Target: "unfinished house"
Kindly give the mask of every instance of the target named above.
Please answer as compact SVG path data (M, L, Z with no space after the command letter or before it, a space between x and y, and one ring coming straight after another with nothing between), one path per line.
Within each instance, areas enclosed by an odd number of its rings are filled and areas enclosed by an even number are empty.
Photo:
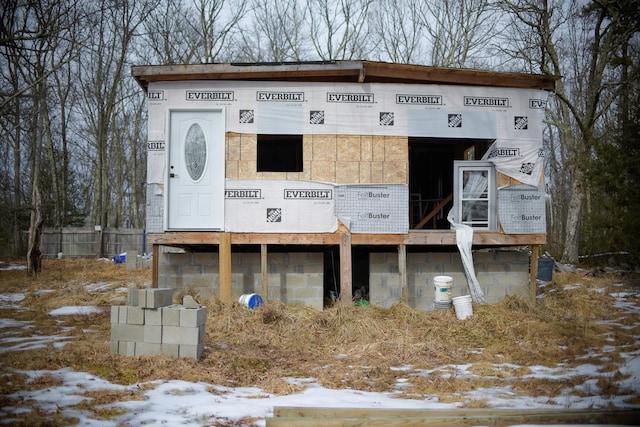
M468 269L459 250L455 225L463 224L472 228L472 269L488 303L512 294L534 295L539 245L546 243L546 230L542 138L546 98L555 81L544 76L361 61L135 66L131 71L148 97L147 242L153 246L153 287L190 287L230 302L245 294L256 293L266 300L309 305L321 310L334 299L350 304L354 295L365 296L371 304L388 307L401 301L421 311L433 309L435 276L446 275L453 278L453 296L468 294Z

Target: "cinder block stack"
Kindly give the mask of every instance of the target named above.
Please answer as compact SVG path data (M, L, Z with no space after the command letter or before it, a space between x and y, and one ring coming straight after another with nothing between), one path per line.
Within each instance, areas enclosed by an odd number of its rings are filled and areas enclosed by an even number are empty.
M111 339L110 344L112 353L127 356L134 356L152 354L160 354L176 357L192 357L199 361L204 347L204 342L206 318L206 307L200 305L190 296L185 296L182 306L172 304L174 289L131 289L129 293L129 301L127 306L112 306L111 315Z

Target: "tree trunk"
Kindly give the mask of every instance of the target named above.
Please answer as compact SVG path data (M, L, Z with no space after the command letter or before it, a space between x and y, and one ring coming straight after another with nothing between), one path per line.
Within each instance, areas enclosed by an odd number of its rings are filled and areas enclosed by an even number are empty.
M579 249L579 232L580 222L586 197L586 190L584 186L584 181L582 172L580 168L576 168L573 173L573 177L571 183L570 197L565 228L565 243L561 262L565 263L574 264L578 263Z
M33 203L31 214L29 233L29 240L27 258L27 270L29 275L33 276L41 272L42 266L42 253L40 250L42 231L44 223L44 219L42 215L42 207L41 196L38 183L38 177L36 173L33 185L33 191L32 195Z

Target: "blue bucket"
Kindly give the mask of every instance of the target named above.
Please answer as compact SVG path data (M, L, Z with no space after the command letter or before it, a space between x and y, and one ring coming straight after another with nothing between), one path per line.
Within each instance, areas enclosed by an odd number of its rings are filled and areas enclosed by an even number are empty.
M251 309L255 308L263 304L263 300L261 296L257 294L253 293L254 294L243 294L239 299L239 303Z
M113 261L114 259L114 263L118 264L119 263L124 263L126 260L126 253L122 253L122 254L114 256Z

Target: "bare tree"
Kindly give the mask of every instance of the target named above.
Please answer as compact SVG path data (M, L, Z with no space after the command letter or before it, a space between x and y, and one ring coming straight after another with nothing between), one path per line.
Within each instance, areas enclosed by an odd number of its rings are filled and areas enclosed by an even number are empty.
M248 6L248 2L241 0L193 0L196 13L196 20L184 22L198 35L198 53L201 63L211 63L216 61L233 51L233 44L229 42L238 30L238 24L246 14Z
M103 229L108 226L118 226L117 220L120 216L115 201L122 189L118 188L118 182L125 164L122 160L126 154L122 148L129 141L121 141L119 128L123 125L119 120L118 114L122 103L127 103L132 94L123 82L126 77L133 41L144 19L157 6L157 0L136 1L132 0L103 0L101 7L93 13L90 27L91 43L86 46L84 55L79 63L79 74L84 96L77 112L87 121L80 127L78 135L84 136L84 142L89 149L90 157L94 166L94 195L92 213L93 224L98 225ZM99 255L103 255L102 244Z
M379 0L375 5L371 14L372 24L370 25L371 31L375 36L377 48L375 53L379 58L397 63L420 63L424 60L423 56L424 28L420 20L415 18L425 14L423 0Z
M572 263L578 262L581 219L584 213L587 190L585 184L585 175L597 137L597 128L603 116L611 107L620 94L621 87L615 60L625 43L639 30L637 21L629 22L621 12L627 2L609 0L595 1L582 8L580 3L552 2L545 0L524 0L503 2L511 17L513 26L520 29L518 34L527 34L526 38L517 39L518 46L509 52L515 59L521 59L545 74L564 77L556 84L555 97L557 103L550 113L550 118L558 130L563 173L569 177L566 183L567 199L564 225L562 261Z
M184 0L161 0L157 7L151 9L148 16L144 19L141 41L134 47L142 60L148 63L177 64L199 62L200 58L198 54L200 43L200 36L194 25L188 25L189 22L196 22L198 18L196 11L191 4L186 4Z
M0 34L2 42L2 55L8 60L4 75L9 77L11 91L4 93L0 109L4 110L10 105L17 108L12 122L3 122L3 128L10 123L14 152L14 176L21 174L22 164L21 157L27 152L30 183L30 215L27 257L27 270L29 274L37 274L41 269L40 235L45 219L41 188L46 183L51 185L53 196L53 216L58 218L62 208L59 203L63 191L60 187L60 171L56 168L54 140L51 106L55 102L49 90L49 83L53 75L61 70L75 55L74 39L78 15L75 3L71 1L42 1L32 3L20 4L11 1L5 5ZM15 178L14 191L21 194L22 184ZM16 198L16 210L20 201ZM21 180L26 178L20 175ZM44 159L48 161L45 166Z
M373 0L307 0L309 18L311 25L311 40L317 55L323 60L345 60L365 58L374 47L367 44L368 36L368 16Z
M301 61L307 57L306 51L309 34L305 24L306 7L299 0L286 0L275 2L268 0L253 0L249 14L250 20L243 27L237 51L231 53L233 61L270 62Z
M429 42L431 46L431 65L446 67L463 67L472 65L477 66L481 55L485 55L487 45L496 36L497 24L497 16L490 0L429 0L425 2L425 7L418 11L422 12L416 17L425 28L429 35Z

